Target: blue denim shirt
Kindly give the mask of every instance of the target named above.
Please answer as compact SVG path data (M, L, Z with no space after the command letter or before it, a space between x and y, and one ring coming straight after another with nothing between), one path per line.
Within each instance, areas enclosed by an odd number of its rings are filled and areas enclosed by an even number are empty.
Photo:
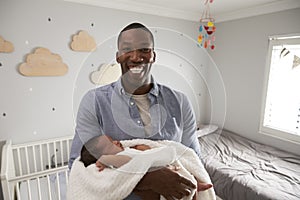
M76 127L70 155L69 168L71 168L73 161L79 156L83 144L93 137L103 134L109 135L115 140L123 140L139 138L147 138L153 140L171 140L179 142L195 150L195 152L200 156L200 149L198 140L195 133L196 129L196 122L194 113L191 105L186 96L182 93L160 84L156 83L152 77L153 86L148 95L150 106L151 123L152 131L150 136L146 136L143 123L137 107L132 96L126 93L121 83L121 78L116 82L88 91L81 101L77 116Z

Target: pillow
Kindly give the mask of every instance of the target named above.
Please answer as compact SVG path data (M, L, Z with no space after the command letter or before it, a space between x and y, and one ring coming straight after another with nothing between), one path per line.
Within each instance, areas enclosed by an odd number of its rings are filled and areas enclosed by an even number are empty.
M198 130L196 131L197 137L202 137L211 133L213 133L218 130L218 126L211 124L207 124L209 125L200 125Z

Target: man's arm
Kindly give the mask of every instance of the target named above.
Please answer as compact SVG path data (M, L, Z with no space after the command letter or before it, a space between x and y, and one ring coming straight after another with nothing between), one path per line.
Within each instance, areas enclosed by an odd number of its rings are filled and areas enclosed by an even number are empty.
M200 159L200 147L198 139L196 132L197 127L195 115L192 107L191 104L188 99L185 95L183 95L182 100L182 106L183 124L183 128L182 139L181 143L193 149L199 157Z
M73 162L80 154L81 149L84 143L86 142L93 137L97 136L102 134L101 128L96 114L95 103L95 91L91 89L82 99L77 113L75 134L73 139L72 144L70 155L69 165L69 169L71 169Z
M191 181L181 176L176 172L166 167L164 167L157 170L146 173L136 187L137 190L151 190L156 193L163 195L167 200L171 200L175 199L173 197L180 199L190 194L190 190L191 188L195 189L196 187Z

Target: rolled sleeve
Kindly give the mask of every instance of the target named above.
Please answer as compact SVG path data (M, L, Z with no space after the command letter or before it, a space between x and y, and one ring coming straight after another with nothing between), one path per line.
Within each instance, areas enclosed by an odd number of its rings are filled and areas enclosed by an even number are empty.
M76 121L76 125L75 134L72 143L71 151L70 154L69 167L70 169L73 163L73 162L80 154L81 149L84 143L85 143L91 138L102 134L101 128L96 114L95 105L96 107L95 100L95 94L94 90L91 90L83 97L78 110Z
M183 125L182 144L183 144L193 149L200 158L200 147L196 133L196 128L197 128L195 115L193 110L191 104L188 99L185 95L183 95L182 104Z

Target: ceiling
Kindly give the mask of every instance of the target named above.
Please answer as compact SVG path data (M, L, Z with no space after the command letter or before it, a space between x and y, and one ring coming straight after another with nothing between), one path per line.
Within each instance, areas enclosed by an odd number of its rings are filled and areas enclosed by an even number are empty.
M64 0L66 1L79 3L89 5L122 10L141 13L181 19L193 21L199 21L203 13L205 1L214 1L209 4L211 17L215 18L216 21L219 22L242 18L275 12L300 7L300 0Z

